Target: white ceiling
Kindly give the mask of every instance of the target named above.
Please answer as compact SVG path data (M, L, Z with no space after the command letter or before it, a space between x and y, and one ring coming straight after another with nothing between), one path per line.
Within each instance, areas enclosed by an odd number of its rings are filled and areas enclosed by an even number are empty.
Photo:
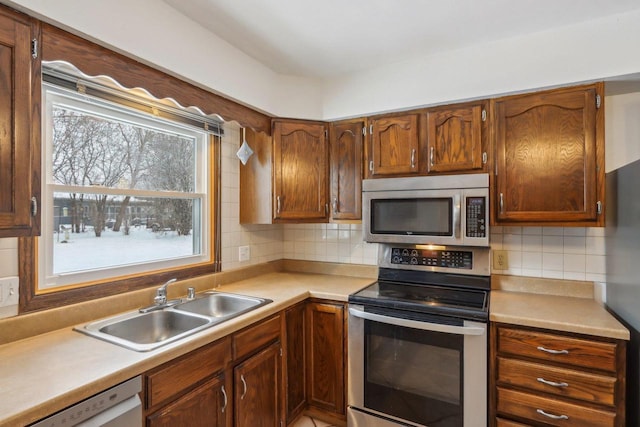
M496 40L597 19L602 17L640 8L640 0L353 0L163 0L168 4L234 46L280 74L321 78L326 78L365 69L386 62L394 62Z

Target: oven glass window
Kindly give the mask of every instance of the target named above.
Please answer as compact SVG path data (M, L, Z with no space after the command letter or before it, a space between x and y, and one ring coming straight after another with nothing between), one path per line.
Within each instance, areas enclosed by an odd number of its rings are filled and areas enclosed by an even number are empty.
M452 198L413 198L411 199L371 199L371 234L403 234L437 236L452 236Z
M381 413L387 414L408 421L433 427L463 427L463 335L426 331L369 321L365 321L365 378L364 391L365 407Z

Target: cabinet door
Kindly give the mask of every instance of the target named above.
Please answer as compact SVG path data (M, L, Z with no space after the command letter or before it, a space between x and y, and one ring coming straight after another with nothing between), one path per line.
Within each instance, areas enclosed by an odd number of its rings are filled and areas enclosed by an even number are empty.
M225 427L225 418L229 405L225 388L223 375L212 379L183 396L170 404L165 406L157 412L147 417L146 424L147 427L172 427L179 426L202 427Z
M275 121L273 133L274 171L274 219L278 222L285 222L291 220L314 222L325 222L328 218L328 145L326 139L326 127L324 123L294 122Z
M278 342L271 345L264 350L234 368L234 427L280 427L281 418L280 413L281 398L280 385L281 368L280 343Z
M398 175L417 174L420 170L420 152L419 148L418 114L409 114L401 116L383 117L370 120L370 140L371 148L369 152L368 167L368 175L373 177Z
M39 218L36 213L39 194L39 163L40 143L39 139L40 119L40 67L38 58L32 58L31 51L32 29L30 21L20 15L2 10L0 14L0 78L0 237L38 235L39 231Z
M331 220L356 220L361 219L361 196L363 133L364 121L353 121L336 123L331 125L330 136L330 165L331 187Z
M307 352L309 360L307 381L308 387L308 400L310 405L339 414L345 414L344 390L345 386L344 364L345 360L345 327L344 306L340 304L312 302L308 304L307 309L309 331L307 345Z
M583 87L559 90L506 98L495 102L495 121L496 175L494 197L496 222L507 224L511 222L550 225L603 225L604 217L597 212L602 206L604 191L604 150L602 132L603 108L597 109L597 95L602 92L602 84Z
M483 170L483 127L482 123L486 113L482 104L458 108L436 109L427 112L428 134L427 146L428 156L428 173L478 171Z
M305 346L306 328L305 313L306 303L302 302L286 310L285 314L286 330L285 346L286 364L285 362L286 370L285 375L286 386L285 407L287 424L294 420L304 409L306 402L306 389Z

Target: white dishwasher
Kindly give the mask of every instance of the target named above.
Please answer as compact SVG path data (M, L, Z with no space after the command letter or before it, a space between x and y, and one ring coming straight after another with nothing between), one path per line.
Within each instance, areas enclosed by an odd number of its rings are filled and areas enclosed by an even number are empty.
M61 426L70 427L129 427L142 426L142 407L139 395L141 388L141 377L138 376L97 394L79 403L73 405L55 414L35 423L30 427L57 427Z

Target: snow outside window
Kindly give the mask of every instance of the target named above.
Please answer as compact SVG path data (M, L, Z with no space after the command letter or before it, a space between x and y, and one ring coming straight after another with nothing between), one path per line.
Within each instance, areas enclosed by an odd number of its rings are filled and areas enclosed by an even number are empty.
M44 290L200 263L210 261L211 243L209 201L207 185L209 181L208 155L209 135L204 131L70 91L46 83L43 87L45 111L43 162L43 227L39 245L39 289Z

